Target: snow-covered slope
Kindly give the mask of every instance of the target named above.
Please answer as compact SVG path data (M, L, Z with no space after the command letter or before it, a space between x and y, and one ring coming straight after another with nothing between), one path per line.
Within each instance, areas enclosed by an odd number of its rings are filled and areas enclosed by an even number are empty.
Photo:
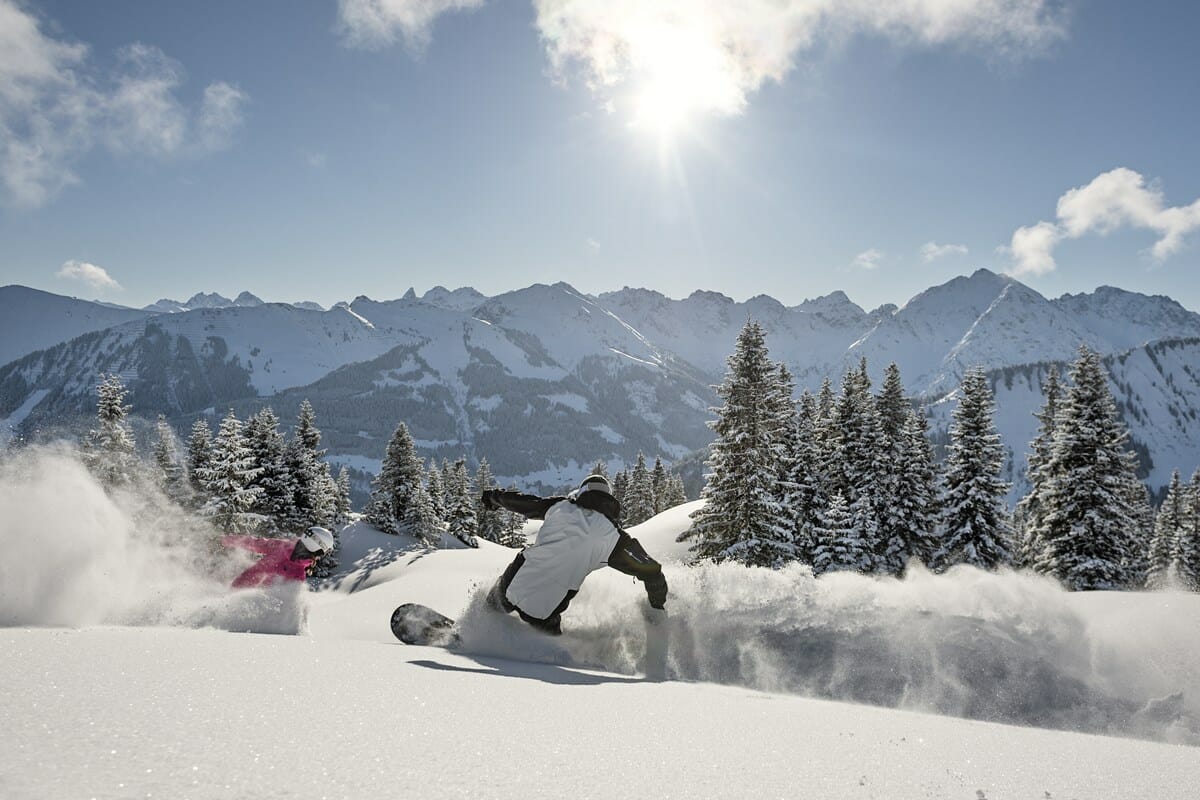
M149 316L145 311L118 307L54 294L17 285L0 287L0 366L27 354L44 349L87 333L100 330L129 321L143 319Z
M0 756L0 793L15 800L50 797L623 797L651 795L666 797L977 798L1119 797L1125 800L1185 800L1200 769L1200 598L1184 594L1065 593L1045 580L960 569L942 577L916 573L905 581L734 567L689 568L669 560L670 668L677 681L647 682L638 671L645 638L639 585L611 569L594 572L567 613L564 637L550 638L473 603L515 553L493 545L427 551L359 524L342 531L343 571L318 592L230 591L224 585L243 563L205 556L204 535L145 495L106 495L70 455L27 451L0 470L0 682L6 746ZM423 602L464 619L462 652L401 646L387 630L389 611L401 602ZM673 509L634 530L653 553L675 537L686 511Z

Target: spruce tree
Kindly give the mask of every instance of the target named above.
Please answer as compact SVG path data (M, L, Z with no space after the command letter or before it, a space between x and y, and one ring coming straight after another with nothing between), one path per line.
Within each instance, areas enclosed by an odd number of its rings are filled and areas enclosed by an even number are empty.
M789 444L790 453L788 460L790 472L785 481L785 492L783 503L793 531L797 559L811 564L816 546L816 530L823 525L822 515L828 503L817 432L817 400L806 390L799 400Z
M667 488L667 473L660 457L656 456L654 466L651 472L651 493L653 500L653 514L661 513L665 508L663 504Z
M914 558L929 566L939 548L937 533L939 510L938 473L929 436L926 414L910 410L900 433L900 441L891 533L885 555L892 572L900 572L909 560Z
M1128 434L1117 413L1098 354L1083 346L1071 372L1071 388L1067 391L1057 416L1042 502L1046 507L1033 534L1043 547L1034 568L1055 577L1072 590L1122 588L1132 583L1130 564L1134 559L1136 512L1130 501L1130 486L1137 480L1127 448Z
M207 466L200 470L199 477L204 487L207 501L201 510L202 514L211 518L219 530L228 533L249 533L259 528L264 521L261 515L254 513L253 509L262 490L252 485L260 470L254 465L253 455L244 440L242 424L231 410L223 420L212 446L211 458Z
M424 485L419 480L413 488L404 509L403 517L398 520L398 531L412 536L427 547L432 549L440 546L442 533L446 530L445 524L436 514Z
M647 468L644 454L639 451L633 468L629 475L628 483L625 489L622 505L624 524L628 526L637 525L647 520L655 514L655 508L651 473Z
M208 498L205 492L204 483L200 477L201 473L210 465L212 454L212 431L206 419L198 418L192 425L187 447L187 466L188 478L192 491L193 500L197 507L202 507Z
M897 365L893 362L886 370L884 382L875 404L879 420L880 435L879 440L881 473L878 485L878 497L879 541L876 553L876 571L887 574L900 574L909 558L914 555L913 539L923 535L928 536L928 531L917 532L911 528L914 497L902 497L902 484L909 469L907 461L913 442L905 438L905 426L911 416L911 405L904 391Z
M168 498L181 505L187 505L190 501L190 491L179 456L178 440L173 429L161 413L156 420L156 430L153 451L159 487Z
M244 427L245 442L251 453L258 472L251 485L260 489L253 511L264 517L264 530L274 533L285 532L296 515L294 505L295 488L292 474L289 467L286 441L279 429L279 420L271 408L265 407L247 421Z
M1189 499L1185 487L1181 485L1179 473L1174 471L1167 494L1155 520L1154 532L1147 560L1148 566L1145 581L1147 588L1156 589L1165 587L1170 583L1173 575L1178 574L1178 558L1180 551L1181 536L1183 532L1188 511L1187 507Z
M1039 432L1032 444L1027 463L1027 475L1030 487L1028 494L1018 502L1016 516L1019 523L1017 534L1019 545L1015 557L1016 566L1023 568L1033 568L1041 555L1044 545L1037 537L1037 532L1044 528L1044 495L1049 476L1047 469L1050 459L1054 436L1055 422L1061 398L1061 392L1057 369L1052 367L1042 389L1044 400L1043 407L1034 415L1039 421Z
M351 485L349 470L346 465L341 465L335 482L336 488L336 500L335 504L336 512L335 524L343 525L349 522L352 510Z
M840 491L836 491L826 507L818 516L818 522L813 528L812 566L814 574L818 575L834 571L845 571L868 572L873 562L871 544L858 535L849 505Z
M841 393L834 409L834 422L837 447L831 467L832 490L842 493L848 504L854 541L866 542L871 556L867 571L884 570L883 518L888 492L888 482L884 457L884 438L864 359L857 370L849 370L843 377Z
M600 475L606 478L610 477L609 476L607 462L602 459L598 459L591 468L589 475Z
M442 519L446 519L448 506L446 487L443 483L442 471L431 462L426 478L426 486L435 515Z
M972 368L966 373L961 388L961 397L953 415L951 443L946 465L946 486L943 517L944 535L933 565L940 570L956 564L968 564L987 569L1011 563L1011 534L1004 501L1009 485L1000 479L1004 461L1002 445L994 425L994 403L992 393L982 368Z
M1184 585L1193 591L1200 591L1200 469L1192 474L1191 482L1180 490L1183 497L1183 517L1176 546L1176 554L1179 576Z
M710 468L702 494L707 503L692 514L693 525L682 537L693 542L692 551L698 558L719 561L732 560L749 565L774 566L793 560L795 553L793 541L778 537L777 519L781 511L776 495L778 469L777 446L779 433L769 390L776 372L768 357L763 328L756 322L748 321L739 334L733 355L727 359L728 373L716 393L725 402L710 425L717 435L705 464Z
M475 478L475 494L473 498L477 517L479 537L494 543L501 543L504 533L504 521L500 509L487 508L479 501L483 492L499 487L491 471L490 466L486 458L481 457Z
M327 463L323 459L325 451L320 448L321 433L315 423L315 412L307 399L301 404L292 440L287 447L287 459L292 489L292 527L303 531L314 525L327 526L331 524L336 512L336 488Z
M686 491L682 479L679 475L672 472L668 472L662 501L664 510L670 509L687 502Z
M90 430L84 442L83 460L103 485L110 487L131 483L137 471L138 461L133 435L127 420L130 409L124 402L127 392L119 376L112 374L103 377L97 388L97 402L96 427Z
M625 468L616 473L611 482L611 486L614 497L618 502L621 508L621 523L626 525L627 514L624 509L627 498L626 497L629 480L629 473Z
M402 522L406 517L418 487L430 507L429 513L436 517L429 495L423 486L424 469L407 426L401 421L389 441L379 475L374 479L371 499L366 510L366 521L383 532L399 533Z
M451 470L451 482L446 487L446 520L449 533L471 547L478 547L477 533L478 525L476 510L478 499L473 487L463 458L459 458L454 464Z
M520 514L503 509L500 511L502 524L502 532L500 544L506 547L520 549L524 548L527 542L524 530L526 519ZM510 484L507 490L516 491L518 487Z

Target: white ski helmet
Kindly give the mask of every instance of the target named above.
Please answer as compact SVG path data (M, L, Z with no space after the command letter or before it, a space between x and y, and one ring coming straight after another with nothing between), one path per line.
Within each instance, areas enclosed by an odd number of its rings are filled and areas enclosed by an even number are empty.
M333 549L335 542L333 535L328 529L318 526L312 526L307 533L300 536L300 541L310 552L318 554L328 553Z

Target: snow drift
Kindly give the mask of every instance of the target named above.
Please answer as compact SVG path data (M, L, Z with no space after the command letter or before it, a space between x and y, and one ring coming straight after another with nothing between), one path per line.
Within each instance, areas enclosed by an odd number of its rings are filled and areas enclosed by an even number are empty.
M267 591L250 590L230 591L229 580L250 562L245 555L227 554L214 546L214 531L166 499L149 480L108 493L67 446L44 448L29 448L0 463L0 625L170 625L272 633L296 633L302 630L306 605L303 586L277 587Z

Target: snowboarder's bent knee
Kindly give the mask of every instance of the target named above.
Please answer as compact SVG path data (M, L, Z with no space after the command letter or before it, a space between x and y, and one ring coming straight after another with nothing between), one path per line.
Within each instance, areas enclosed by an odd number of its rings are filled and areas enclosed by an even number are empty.
M619 527L620 507L606 478L591 474L569 495L544 498L519 492L494 489L483 492L482 501L487 508L504 508L532 519L545 520L533 544L519 554L500 577L488 595L488 603L505 614L515 611L529 624L551 633L561 633L561 617L589 573L606 565L643 581L651 607L663 609L667 596L667 585L660 564L648 555L639 542Z

